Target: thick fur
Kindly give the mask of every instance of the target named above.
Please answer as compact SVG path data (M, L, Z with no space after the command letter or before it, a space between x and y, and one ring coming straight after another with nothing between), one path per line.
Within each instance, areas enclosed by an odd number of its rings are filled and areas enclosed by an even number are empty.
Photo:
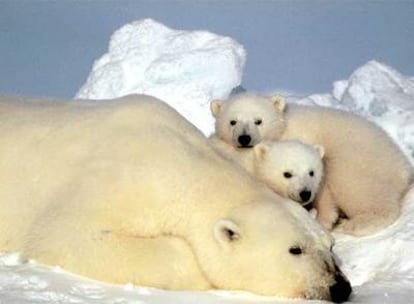
M299 203L303 206L310 204L315 198L318 192L324 175L323 162L324 148L319 145L308 145L296 140L276 141L271 142L269 141L262 142L256 145L251 149L241 149L222 143L224 142L214 137L211 141L218 152L229 159L237 163L256 178L263 182L278 194L295 201Z
M330 299L329 288L335 285L333 299L346 299L351 287L336 268L330 250L332 239L299 205L291 204L252 178L238 167L215 152L201 133L170 107L156 99L141 94L108 101L45 101L0 97L0 250L18 251L47 264L60 265L68 270L97 279L117 283L132 283L170 289L205 289L214 288L251 291L259 294L292 297Z
M324 173L322 158L324 154L324 148L319 145L308 145L296 140L290 140L286 141L280 141L269 144L261 143L254 147L255 157L255 175L271 187L277 193L283 196L299 202L302 206L306 206L313 201L318 192Z
M320 223L329 230L334 228L338 232L359 235L371 234L393 223L400 214L402 199L412 182L413 170L407 159L388 135L378 126L356 115L343 111L328 108L293 105L286 106L282 97L268 97L250 94L241 94L226 102L214 101L211 107L216 119L216 137L229 145L238 148L242 147L240 137L248 135L252 143L257 144L264 140L285 140L296 139L309 144L321 144L325 149L325 182L315 203L318 213L317 217Z

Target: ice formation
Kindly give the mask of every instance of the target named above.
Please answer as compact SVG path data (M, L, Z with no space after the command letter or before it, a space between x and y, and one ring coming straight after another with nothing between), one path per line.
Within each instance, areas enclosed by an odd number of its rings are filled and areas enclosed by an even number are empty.
M148 94L162 99L172 106L189 120L198 126L206 134L213 132L213 120L209 110L210 100L227 98L232 89L240 85L246 55L243 47L233 39L225 37L206 31L190 31L174 30L150 19L146 19L125 25L114 33L110 40L108 52L95 62L86 82L78 92L75 98L98 99L108 99L134 93Z

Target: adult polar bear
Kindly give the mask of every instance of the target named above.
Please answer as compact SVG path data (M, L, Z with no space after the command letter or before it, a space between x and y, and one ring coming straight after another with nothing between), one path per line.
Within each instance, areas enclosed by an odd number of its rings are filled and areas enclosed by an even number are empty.
M401 201L412 181L413 170L407 159L388 135L376 125L356 115L342 111L321 107L312 107L297 105L285 105L284 99L278 96L269 97L246 93L238 95L225 102L215 101L211 102L211 110L216 119L216 135L210 140L220 149L226 149L220 141L226 143L231 148L252 147L264 140L285 140L296 139L309 144L321 144L325 149L325 181L315 202L318 221L328 229L334 228L339 232L360 235L370 234L394 222L400 213ZM346 217L335 227L341 215Z
M108 282L123 283L129 282L163 288L184 289L204 289L213 288L246 290L261 294L294 297L331 299L338 302L346 300L351 292L350 286L335 264L330 251L331 239L300 207L286 201L254 180L231 162L224 159L210 147L206 138L194 127L164 103L154 98L136 95L110 101L74 101L64 102L0 99L0 250L19 251L44 263L60 265L68 270Z

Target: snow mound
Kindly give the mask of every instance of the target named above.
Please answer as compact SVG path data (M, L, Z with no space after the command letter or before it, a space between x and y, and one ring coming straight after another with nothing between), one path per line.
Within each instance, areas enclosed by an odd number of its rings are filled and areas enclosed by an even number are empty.
M372 116L377 117L381 116L386 113L390 105L389 99L398 99L398 101L392 101L392 106L398 106L403 109L414 110L414 104L408 100L414 96L414 81L402 75L397 71L383 64L376 61L371 61L354 71L348 80L338 81L334 83L333 96L342 104L353 110Z
M206 134L213 132L213 120L209 110L210 100L227 98L232 90L240 84L246 55L243 47L233 39L217 35L207 31L190 31L174 30L151 19L145 19L125 25L114 33L110 40L108 52L95 62L86 82L78 92L75 98L94 99L109 99L133 93L152 95L165 101L179 111L182 115L195 124Z
M356 113L376 123L384 129L398 144L414 165L414 79L409 77L404 76L397 71L386 65L375 61L370 61L353 72L349 79L334 82L332 94L312 95L297 102L304 104L312 104L339 108Z

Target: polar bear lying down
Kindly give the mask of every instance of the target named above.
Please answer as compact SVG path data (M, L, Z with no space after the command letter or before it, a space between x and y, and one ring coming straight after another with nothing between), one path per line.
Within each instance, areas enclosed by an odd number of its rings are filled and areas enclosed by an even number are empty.
M317 299L330 299L337 302L346 301L351 291L351 286L335 264L330 250L332 239L311 219L303 208L277 195L257 182L241 169L215 152L202 134L175 111L159 100L146 96L134 95L110 101L50 101L21 99L0 97L0 251L18 251L41 262L61 266L66 269L92 278L115 283L131 283L169 289L213 289L245 290L264 295Z

